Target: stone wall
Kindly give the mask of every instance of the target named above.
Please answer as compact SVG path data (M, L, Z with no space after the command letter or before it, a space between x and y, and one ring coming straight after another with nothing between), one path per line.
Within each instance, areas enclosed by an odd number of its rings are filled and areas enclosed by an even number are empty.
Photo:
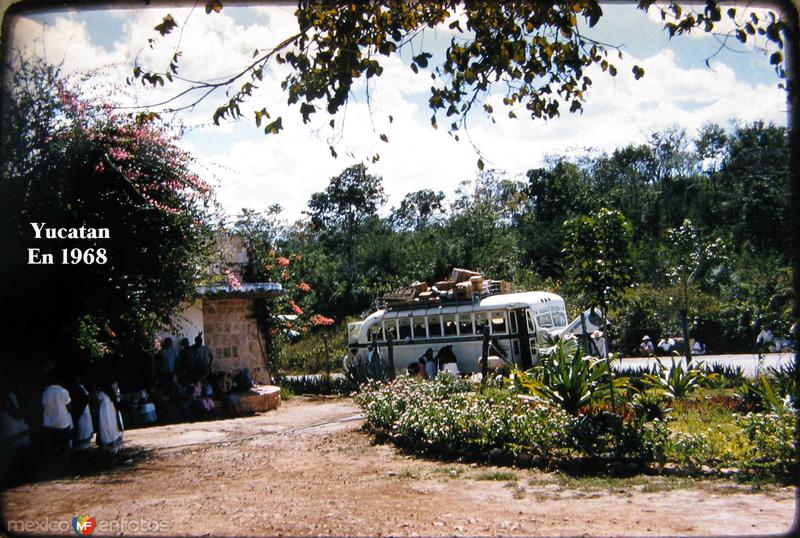
M266 367L266 356L253 312L252 299L238 298L212 299L206 298L203 301L203 320L205 345L210 348L214 356L213 369L235 373L244 368L248 368L254 381L261 384L267 384L272 381Z

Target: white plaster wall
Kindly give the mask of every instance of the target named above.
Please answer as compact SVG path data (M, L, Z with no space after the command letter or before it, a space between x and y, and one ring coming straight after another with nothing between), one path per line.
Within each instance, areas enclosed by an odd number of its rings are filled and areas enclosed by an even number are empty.
M181 304L177 310L171 317L171 323L163 328L159 336L159 341L170 336L173 340L173 344L177 347L180 340L185 337L189 340L190 344L194 344L194 339L199 332L203 331L204 321L203 315L202 300L199 299L193 302L185 302Z

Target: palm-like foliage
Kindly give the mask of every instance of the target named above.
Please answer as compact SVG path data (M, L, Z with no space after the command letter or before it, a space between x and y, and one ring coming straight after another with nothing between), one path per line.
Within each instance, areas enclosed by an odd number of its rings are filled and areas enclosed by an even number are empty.
M542 361L529 372L517 370L513 377L516 389L555 403L571 414L577 414L580 409L597 401L605 399L611 392L612 387L623 387L627 381L624 377L612 380L610 369L607 361L586 356L580 346L573 340L560 340L551 347L541 350Z
M655 389L669 398L675 399L684 397L691 393L697 386L716 374L706 374L698 362L696 368L687 368L679 361L673 357L670 368L665 368L661 361L658 361L658 372L655 374L647 374L644 376L645 382L649 387Z
M786 394L783 398L776 392L766 376L762 374L758 378L754 383L746 379L737 395L744 401L752 401L757 407L781 416L792 412L792 394Z

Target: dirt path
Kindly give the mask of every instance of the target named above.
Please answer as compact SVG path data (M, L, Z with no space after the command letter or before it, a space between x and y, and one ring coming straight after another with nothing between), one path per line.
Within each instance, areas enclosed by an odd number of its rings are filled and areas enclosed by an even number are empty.
M77 514L89 514L97 520L95 535L141 534L194 535L402 535L406 536L503 535L731 535L785 533L791 528L795 512L794 489L771 487L752 494L746 486L714 481L675 483L661 477L646 477L613 485L583 483L578 487L554 473L437 462L408 457L389 446L373 446L355 416L359 410L348 400L309 401L291 400L279 410L255 417L127 431L127 444L151 451L136 464L97 475L23 485L2 494L4 521L50 522L49 531L74 532L64 526ZM27 529L44 533L42 526Z

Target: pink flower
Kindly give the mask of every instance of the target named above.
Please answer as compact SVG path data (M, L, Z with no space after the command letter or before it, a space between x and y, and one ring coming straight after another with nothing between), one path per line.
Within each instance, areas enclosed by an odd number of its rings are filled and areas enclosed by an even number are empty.
M104 171L104 165L102 161L98 161L95 166L93 170L94 175L95 174L102 174Z
M311 291L311 286L308 284L304 282L300 282L297 287L303 292L307 292Z
M290 264L290 260L287 258L283 257L279 257L277 260L278 265L282 267L286 267Z
M109 154L114 160L119 161L126 159L131 156L128 152L121 148L117 147L112 147L108 150Z
M227 275L228 281L231 287L235 289L239 289L243 288L242 283L238 277L235 273L231 271L227 271Z
M303 315L303 311L296 303L292 302L291 301L290 305L295 314L299 315L297 316Z

